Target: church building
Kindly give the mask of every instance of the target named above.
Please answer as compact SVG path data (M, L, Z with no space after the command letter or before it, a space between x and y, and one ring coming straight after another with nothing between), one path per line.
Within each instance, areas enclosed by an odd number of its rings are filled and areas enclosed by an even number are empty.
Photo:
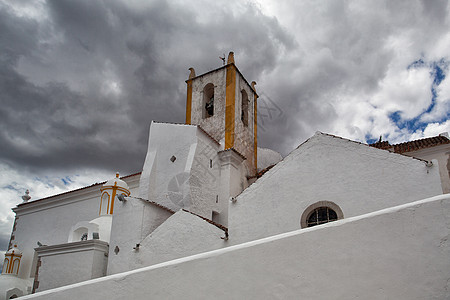
M447 135L407 143L400 147L383 141L369 145L318 132L300 145L284 158L273 150L258 148L258 95L255 81L249 83L236 66L234 55L231 51L224 66L198 76L192 67L187 81L186 123L179 124L151 121L148 148L142 172L122 177L118 173L109 181L34 201L27 193L13 210L16 215L0 281L0 300L21 297L25 299L202 299L214 297L220 299L308 298L329 299L448 299L450 295L450 158L450 141Z

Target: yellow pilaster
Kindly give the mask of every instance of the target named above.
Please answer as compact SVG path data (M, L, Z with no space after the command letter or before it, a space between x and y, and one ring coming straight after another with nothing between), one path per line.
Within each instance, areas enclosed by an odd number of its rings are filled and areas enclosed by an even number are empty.
M254 121L254 164L256 172L257 172L257 99L258 97L256 93L254 95L254 117L253 115Z
M191 117L192 99L192 80L188 80L187 83L187 93L186 112L186 124L191 124Z
M114 201L117 193L117 187L115 183L115 187L114 185L113 190L110 202L110 208L108 208L109 214L113 214L114 205Z
M225 149L232 148L234 146L235 130L235 104L236 82L236 69L234 63L229 63L226 68L226 97L225 106L226 104L225 111Z

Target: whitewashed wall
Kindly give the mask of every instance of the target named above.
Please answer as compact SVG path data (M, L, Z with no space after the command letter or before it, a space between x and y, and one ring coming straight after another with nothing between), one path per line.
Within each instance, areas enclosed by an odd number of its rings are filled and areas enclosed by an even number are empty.
M160 264L28 296L22 299L149 299L203 299L213 297L217 299L376 299L448 299L450 295L449 287L450 253L449 232L450 196L440 196L392 208L307 229L299 230L271 237Z
M415 151L405 152L404 155L415 157L427 160L431 160L436 159L438 162L441 179L441 182L443 193L450 193L450 144L444 144L446 145L441 145L429 148L426 148Z
M89 240L52 246L40 247L38 250L38 256L40 260L39 274L38 278L39 282L38 287L35 291L42 291L57 287L101 277L106 275L108 244L105 242L97 240Z
M110 250L110 260L108 270L108 275L140 268L162 262L215 249L221 248L228 245L226 240L222 239L225 235L223 230L188 212L180 210L169 218L140 242L140 246L138 250L133 250L129 245L126 249L124 245L116 256L113 243Z
M62 194L36 201L31 201L25 204L20 205L13 209L16 213L17 220L15 229L12 233L14 237L12 243L17 245L24 252L19 270L19 278L25 278L34 277L35 273L35 252L34 248L38 247L37 242L47 245L51 245L67 243L72 226L81 221L89 221L98 217L99 212L101 192L100 192L101 184L64 194ZM129 184L132 195L136 193L137 185L139 181L139 173L124 180Z
M142 243L146 236L152 232L168 218L173 214L162 208L149 203L140 199L128 197L126 202L118 202L115 207L111 231L107 273L112 274L130 270L130 264L133 265L136 249L135 251L136 244Z
M218 181L219 173L217 153L220 146L194 125L184 125L152 122L150 132L148 151L144 165L140 183L140 197L156 202L175 211L184 208L211 219L212 211L216 205L216 196L218 196ZM176 159L171 161L172 156Z
M345 218L437 195L442 193L437 165L429 167L422 161L333 136L318 133L301 145L237 197L237 202L229 204L229 223L230 243L235 244L301 228L300 221L302 214L308 206L320 201L332 201L342 209Z

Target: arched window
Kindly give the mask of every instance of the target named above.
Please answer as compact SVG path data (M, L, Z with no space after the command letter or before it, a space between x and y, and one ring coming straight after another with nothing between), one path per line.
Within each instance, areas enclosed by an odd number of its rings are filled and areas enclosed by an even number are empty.
M3 265L2 274L8 273L7 272L9 268L9 261L10 263L9 259L5 257Z
M108 214L110 198L110 196L107 192L103 192L101 199L100 215Z
M203 113L201 117L206 118L210 117L214 115L214 86L211 82L204 87L203 92Z
M241 101L242 99L241 108L241 121L243 122L244 126L248 126L248 96L245 90L242 90L241 93Z
M330 222L335 221L344 217L342 211L339 206L332 202L328 201L319 201L309 206L303 213L301 219L301 227L303 228L310 227Z
M310 214L307 219L307 227L311 227L313 226L322 224L337 220L337 215L335 211L328 207L321 207L314 209Z

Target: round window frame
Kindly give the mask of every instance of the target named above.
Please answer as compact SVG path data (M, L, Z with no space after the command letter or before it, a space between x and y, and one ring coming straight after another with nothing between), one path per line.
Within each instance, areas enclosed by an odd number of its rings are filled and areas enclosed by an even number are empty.
M313 204L312 204L306 208L302 214L300 222L301 228L308 228L307 223L308 218L311 213L316 209L322 207L327 207L332 210L336 212L337 216L337 220L343 219L344 215L341 209L338 205L333 202L329 201L319 201Z

